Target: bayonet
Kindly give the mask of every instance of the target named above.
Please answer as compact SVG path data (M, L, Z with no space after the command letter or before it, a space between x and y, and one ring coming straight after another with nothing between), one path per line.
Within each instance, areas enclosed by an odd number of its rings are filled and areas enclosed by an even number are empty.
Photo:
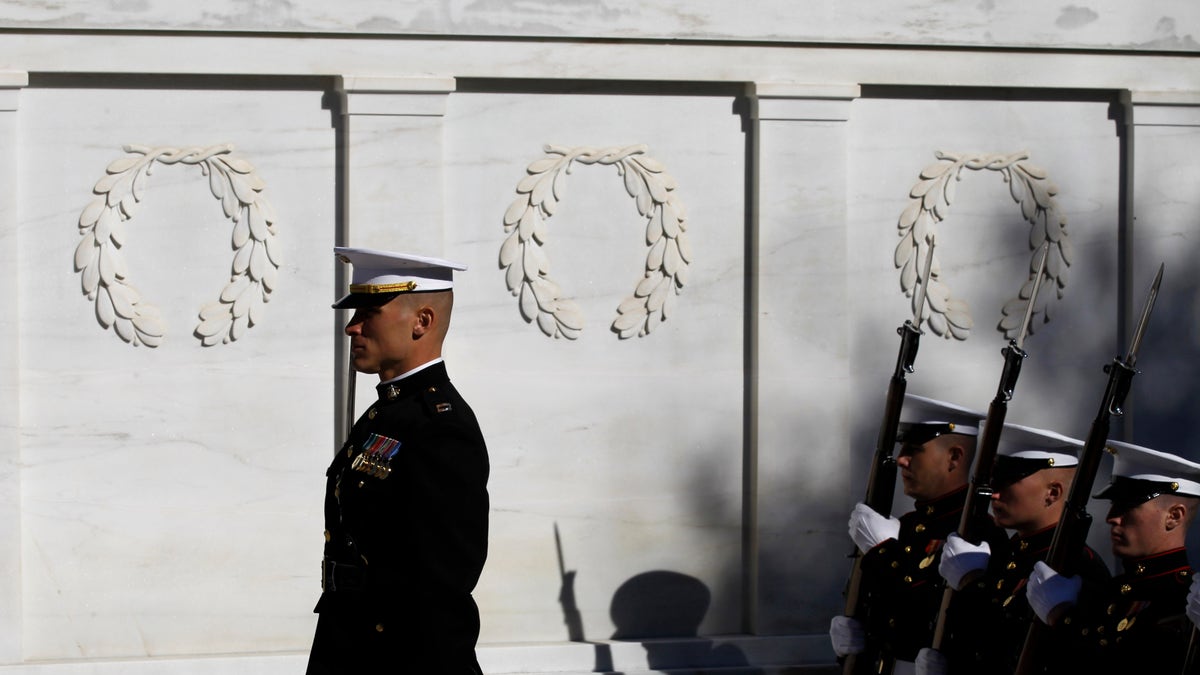
M1086 508L1110 432L1111 418L1123 416L1125 399L1130 389L1133 377L1138 372L1134 367L1161 282L1164 266L1161 264L1146 301L1129 350L1123 360L1118 356L1104 368L1109 377L1097 415L1093 422L1081 453L1076 473L1069 490L1061 517L1055 529L1045 563L1058 573L1069 576L1076 572L1071 567L1085 545L1092 518ZM1016 671L1017 675L1028 675L1036 672L1037 662L1048 627L1036 618L1030 626L1021 652Z

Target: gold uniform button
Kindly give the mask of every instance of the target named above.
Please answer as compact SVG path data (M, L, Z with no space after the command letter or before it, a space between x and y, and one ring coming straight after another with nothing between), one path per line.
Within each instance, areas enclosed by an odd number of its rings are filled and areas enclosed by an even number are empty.
M897 561L893 561L892 563L891 561L891 567L896 570L899 566L899 562Z
M375 629L376 631L381 633L384 632L384 628L383 624L379 623L381 624L376 624Z
M361 481L358 483L358 487L361 488L363 488L365 484L365 481Z
M906 575L904 578L904 582L907 583L911 584L913 580L914 579L910 576Z
M326 542L332 541L331 540L331 534L328 530L324 530L324 538Z
M931 515L933 514L935 510L933 506L930 506L926 507L926 513L927 515Z
M1120 593L1124 595L1129 593L1132 591L1132 587L1128 584L1123 584L1120 588Z
M1014 570L1017 566L1015 562L1009 562L1007 566L1006 567L1007 570Z
M926 528L924 524L918 524L914 527L915 532L920 533L924 532Z
M1114 603L1107 606L1106 611L1107 615L1112 615L1115 611L1116 607L1115 603Z
M1102 648L1108 645L1108 640L1103 638L1099 640L1099 644Z
M912 549L912 547L910 546L905 546L904 548L904 552L907 553L911 553Z
M1026 551L1028 547L1030 542L1022 540L1024 541L1021 541L1019 547L1021 551Z
M373 408L368 411L368 419L374 419L377 415L378 414L376 409Z
M1146 569L1144 564L1138 564L1135 569L1135 574L1140 575L1144 574Z

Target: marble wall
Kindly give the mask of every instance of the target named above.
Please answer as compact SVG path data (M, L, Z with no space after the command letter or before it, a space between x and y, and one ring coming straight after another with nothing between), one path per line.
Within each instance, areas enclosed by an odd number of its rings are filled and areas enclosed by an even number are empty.
M481 663L493 673L641 670L693 663L718 646L750 663L831 663L825 632L849 570L845 514L861 496L900 324L912 317L901 225L920 212L925 232L936 231L936 274L957 304L955 338L937 321L927 329L908 390L984 409L996 392L1005 337L997 328L1029 274L1040 232L1053 231L1056 256L1009 419L1084 437L1105 383L1101 367L1122 349L1158 262L1168 270L1122 434L1136 441L1196 456L1200 435L1189 426L1197 314L1195 274L1200 85L1191 33L1200 16L1190 3L1162 2L1135 16L1125 4L1099 1L1071 8L948 8L914 1L896 10L923 20L888 22L852 2L799 14L786 2L738 13L712 3L523 5L357 3L334 14L302 1L286 12L217 4L202 12L166 4L0 2L0 273L8 286L0 330L0 673L294 672L301 667L315 621L324 465L347 425L342 321L328 306L346 281L330 250L336 244L410 250L464 261L446 356L452 377L478 413L493 460L491 555L476 594L482 612ZM354 389L359 411L374 394L365 376ZM533 202L552 215L521 223ZM524 284L537 268L551 281Z

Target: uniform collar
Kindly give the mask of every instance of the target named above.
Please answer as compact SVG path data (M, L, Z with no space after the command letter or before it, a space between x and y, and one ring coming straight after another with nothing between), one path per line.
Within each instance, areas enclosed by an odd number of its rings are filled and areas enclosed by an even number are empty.
M1152 578L1189 569L1186 549L1181 547L1140 558L1126 559L1122 561L1125 575L1137 578Z
M436 382L446 381L448 377L444 361L438 359L396 378L380 384L376 387L380 401L391 401L411 394L421 390Z
M961 511L964 506L967 486L965 485L960 488L926 501L918 501L914 503L914 510L923 517L936 518Z
M1026 555L1039 553L1048 550L1052 542L1057 525L1055 524L1044 528L1026 537L1014 534L1012 538L1013 549L1018 552Z

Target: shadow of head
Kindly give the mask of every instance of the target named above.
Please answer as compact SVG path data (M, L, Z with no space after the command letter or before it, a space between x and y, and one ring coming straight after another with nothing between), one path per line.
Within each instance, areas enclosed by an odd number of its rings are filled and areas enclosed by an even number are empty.
M670 571L651 571L634 576L623 583L614 594L610 614L616 628L612 639L696 636L710 604L711 593L703 583L694 577Z

